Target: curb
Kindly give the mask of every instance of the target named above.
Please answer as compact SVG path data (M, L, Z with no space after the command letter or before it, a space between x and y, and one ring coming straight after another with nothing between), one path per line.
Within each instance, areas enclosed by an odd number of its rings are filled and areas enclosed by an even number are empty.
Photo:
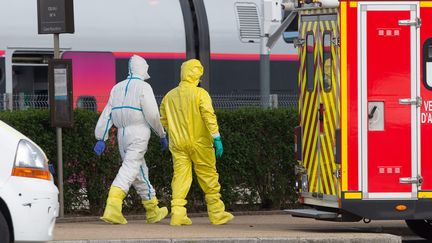
M308 237L300 238L232 238L196 238L174 239L141 239L119 240L85 240L63 241L52 241L49 243L151 243L201 243L199 242L208 243L374 243L378 242L383 243L402 243L401 237L388 234L382 234L378 236L377 235L368 237L354 237L350 238L344 237L312 238L306 238Z
M75 217L66 217L60 218L59 216L56 220L56 223L68 223L87 222L91 222L100 221L100 216L77 216ZM253 215L275 215L288 214L282 210L273 210L271 211L251 211L235 212L231 212L234 216ZM125 215L126 219L129 220L144 220L146 219L144 214L140 215ZM207 217L207 213L205 212L202 212L198 213L188 213L189 218L190 217ZM169 215L166 217L168 218L171 216Z

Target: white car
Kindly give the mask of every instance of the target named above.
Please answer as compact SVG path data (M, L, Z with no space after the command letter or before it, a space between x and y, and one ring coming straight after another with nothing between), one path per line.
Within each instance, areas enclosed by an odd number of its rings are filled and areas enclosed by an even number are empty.
M59 205L58 200L58 190L53 181L53 177L50 172L48 166L48 160L44 152L35 143L25 136L0 120L0 243L19 242L43 242L52 240L56 217L58 216Z

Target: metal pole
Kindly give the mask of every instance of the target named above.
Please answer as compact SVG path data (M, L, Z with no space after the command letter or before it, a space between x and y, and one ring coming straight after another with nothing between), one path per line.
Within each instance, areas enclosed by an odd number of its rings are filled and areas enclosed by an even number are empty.
M13 109L13 93L7 93L8 105L9 112L10 111L14 110Z
M62 128L57 126L56 130L57 144L57 150L58 166L57 170L58 176L59 201L60 205L60 210L59 215L60 217L64 217L64 201L63 180L63 166L62 135ZM54 59L59 59L60 57L59 38L59 34L54 34ZM51 107L51 109L55 109L55 107Z
M54 57L55 59L59 59L60 58L60 54L59 39L59 34L54 34Z
M260 55L260 87L261 103L261 107L264 108L268 108L270 104L269 105L270 89L270 50L267 46L268 38L268 36L263 36L262 38L261 36Z

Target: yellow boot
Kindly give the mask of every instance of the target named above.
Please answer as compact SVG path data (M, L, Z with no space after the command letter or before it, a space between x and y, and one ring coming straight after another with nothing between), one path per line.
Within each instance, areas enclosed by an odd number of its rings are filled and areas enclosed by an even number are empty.
M158 201L156 197L155 197L150 200L143 200L142 203L146 210L146 220L148 224L156 223L160 221L166 217L168 213L168 211L166 207L159 208L158 205Z
M205 197L207 204L208 215L210 220L212 224L217 225L225 224L233 219L235 217L230 213L225 211L225 207L223 202L220 199L220 195L221 194L218 193L214 194L207 194Z
M182 199L175 199L170 203L172 204L171 213L171 218L170 225L172 226L191 225L192 223L191 219L187 216L187 211L185 207L184 206L186 205L187 201Z
M111 186L108 196L107 202L103 216L99 218L108 223L115 224L127 224L127 220L124 217L122 213L122 207L123 201L126 196L126 194L123 190L118 187Z

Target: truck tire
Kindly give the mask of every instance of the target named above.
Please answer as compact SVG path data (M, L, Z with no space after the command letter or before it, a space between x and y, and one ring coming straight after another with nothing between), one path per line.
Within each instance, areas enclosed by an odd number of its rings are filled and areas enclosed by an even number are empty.
M432 220L406 220L406 223L412 232L413 232L419 236L428 240L432 240Z
M10 242L10 234L8 224L1 211L0 212L0 242Z

